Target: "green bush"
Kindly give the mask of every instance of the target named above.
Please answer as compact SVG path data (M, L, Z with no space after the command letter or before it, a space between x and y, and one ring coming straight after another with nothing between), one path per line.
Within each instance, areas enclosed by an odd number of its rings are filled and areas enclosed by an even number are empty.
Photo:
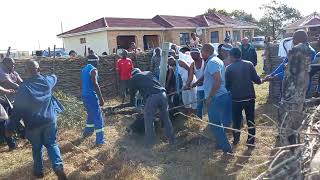
M56 98L62 103L65 109L64 113L59 114L58 121L58 125L60 128L77 129L83 128L85 126L86 116L86 112L84 107L81 101L75 97L68 94L66 94L61 91L57 91L54 93Z

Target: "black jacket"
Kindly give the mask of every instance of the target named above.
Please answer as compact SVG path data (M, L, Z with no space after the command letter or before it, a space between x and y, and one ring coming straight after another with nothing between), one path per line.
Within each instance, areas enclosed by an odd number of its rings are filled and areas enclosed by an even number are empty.
M249 44L247 48L245 48L242 46L241 45L242 59L245 60L252 62L252 63L255 67L257 64L257 54L255 48L251 45Z
M226 86L227 90L231 92L233 102L234 101L239 101L251 99L255 99L255 95L254 84L252 83L261 84L261 80L256 71L252 63L248 61L243 60L239 60L229 65L226 69L225 77L226 79Z

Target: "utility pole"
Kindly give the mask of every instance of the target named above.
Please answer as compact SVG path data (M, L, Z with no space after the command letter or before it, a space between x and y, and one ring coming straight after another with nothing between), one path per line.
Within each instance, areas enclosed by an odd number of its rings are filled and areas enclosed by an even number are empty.
M61 20L61 35L63 32L63 24ZM64 43L62 38L63 48L64 50Z
M165 86L166 81L167 67L168 59L168 55L171 45L172 44L168 42L164 42L162 46L162 55L160 65L160 74L159 79L160 83L164 88Z

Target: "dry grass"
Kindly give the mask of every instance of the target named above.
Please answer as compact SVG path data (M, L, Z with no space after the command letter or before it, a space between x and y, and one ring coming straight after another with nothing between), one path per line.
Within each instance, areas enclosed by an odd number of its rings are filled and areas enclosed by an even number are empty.
M233 150L236 155L253 156L251 157L241 157L235 156L229 159L224 158L221 151L215 150L215 141L205 124L180 115L174 123L175 131L177 134L178 144L174 147L169 146L166 142L162 132L158 132L159 138L159 143L151 150L143 149L143 137L139 136L129 136L124 129L134 120L131 116L119 115L110 115L106 117L106 125L105 132L107 139L107 144L99 148L94 148L94 136L81 143L76 142L82 132L75 128L70 128L70 124L59 123L67 128L60 128L59 135L59 143L63 156L66 171L70 179L117 179L121 180L162 179L235 179L250 179L257 176L261 172L265 170L266 166L256 166L268 160L267 156L273 155L271 149L275 144L274 129L257 129L257 146L252 152L248 151L245 145L246 135L242 135L241 144ZM32 162L30 146L24 141L20 141L19 149L12 152L6 152L6 147L2 146L0 148L1 155L0 172L0 179L30 179L32 176ZM267 84L256 87L257 95L257 125L271 126L272 124L261 114L267 114L274 118L277 112L272 105L266 104L266 97L268 93ZM69 108L69 112L60 118L70 119L76 118L75 111L77 115L82 112L80 107L75 109ZM50 167L50 164L46 157L46 179L56 179ZM118 100L112 100L109 104L116 104ZM257 69L261 72L261 60ZM81 124L84 119L80 120Z

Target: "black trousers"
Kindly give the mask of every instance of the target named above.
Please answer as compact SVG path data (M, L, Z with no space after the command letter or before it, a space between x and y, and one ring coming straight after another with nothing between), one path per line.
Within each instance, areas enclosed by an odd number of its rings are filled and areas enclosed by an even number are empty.
M247 143L249 144L253 144L255 143L255 139L254 137L256 133L255 124L255 100L249 100L251 101L236 102L232 102L232 106L233 126L234 129L240 130L242 121L242 113L243 109L245 111L248 128L248 134L249 132ZM237 132L233 131L234 142L238 143L240 140L240 132Z

